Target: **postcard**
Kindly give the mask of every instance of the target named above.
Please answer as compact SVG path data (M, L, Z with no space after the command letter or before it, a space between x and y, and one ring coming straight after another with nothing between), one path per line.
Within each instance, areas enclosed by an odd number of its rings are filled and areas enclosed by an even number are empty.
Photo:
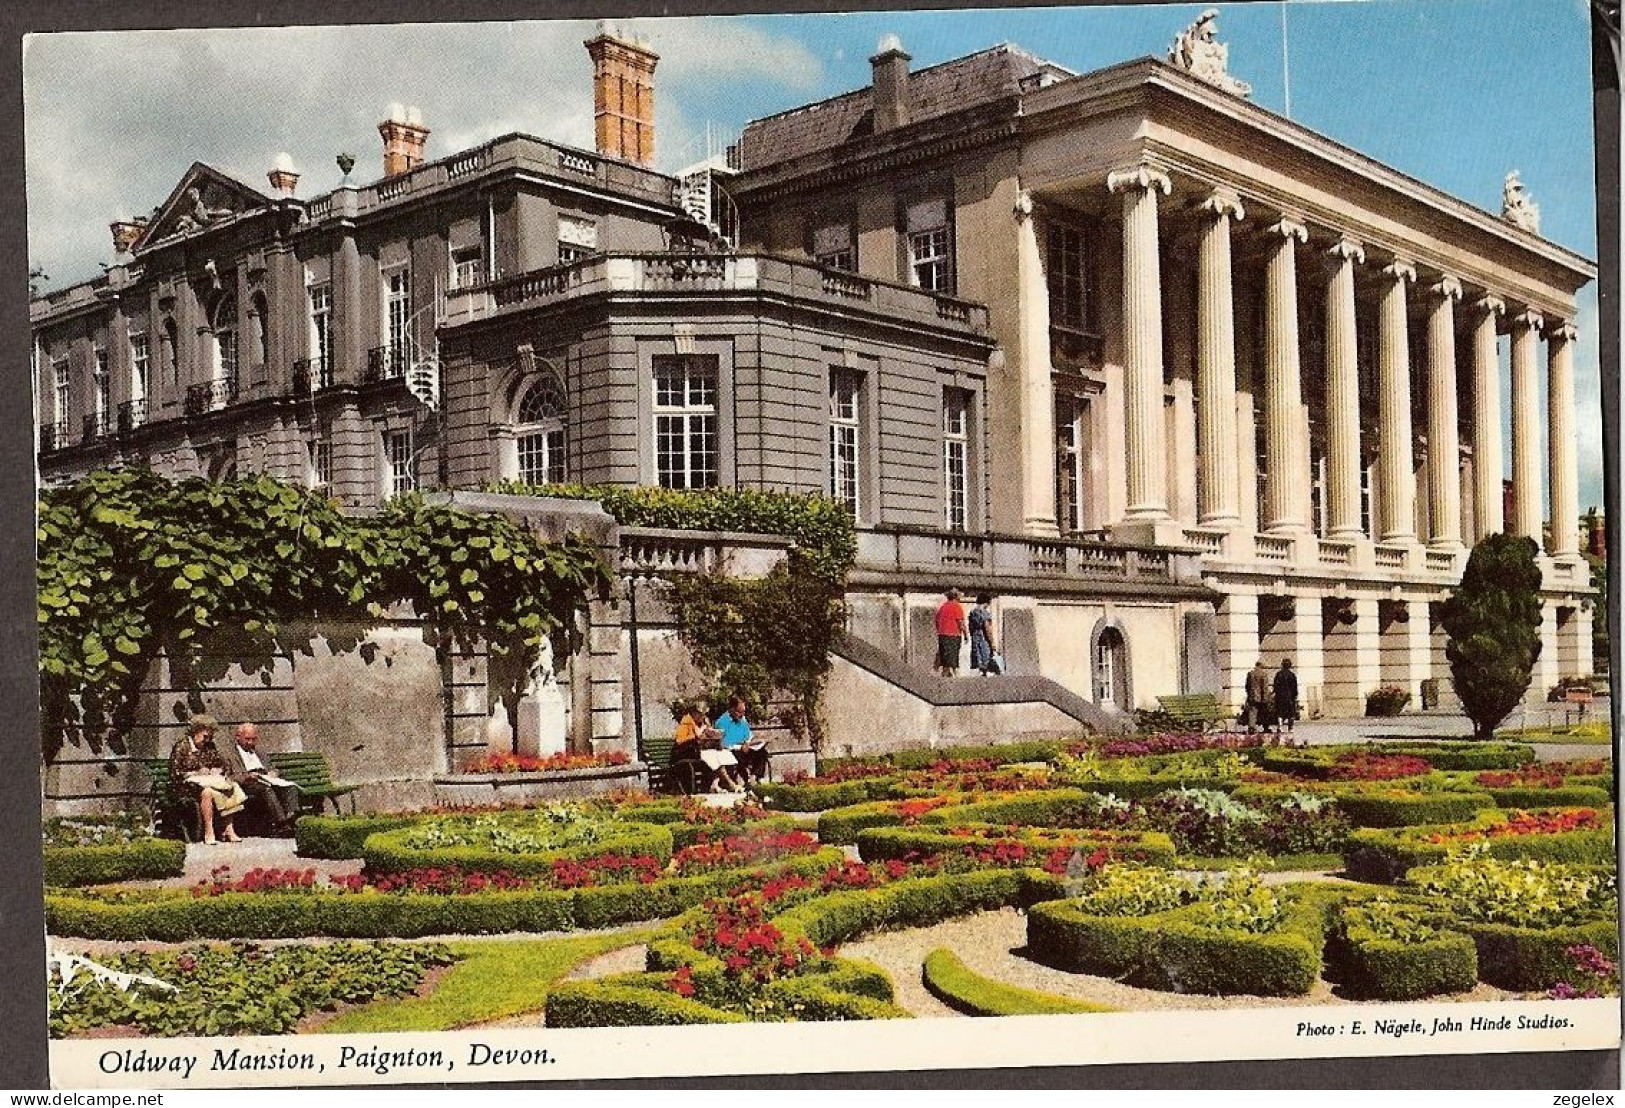
M31 34L23 54L36 439L41 763L51 1078L57 1088L319 1086L1613 1050L1620 1044L1619 931L1604 457L1599 295L1618 275L1599 271L1588 15L1580 4L1145 5Z

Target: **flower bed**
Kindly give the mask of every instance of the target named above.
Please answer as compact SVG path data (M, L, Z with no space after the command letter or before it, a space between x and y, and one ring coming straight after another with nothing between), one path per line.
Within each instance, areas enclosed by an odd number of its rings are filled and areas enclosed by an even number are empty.
M1475 942L1467 935L1436 926L1426 909L1376 899L1340 907L1326 950L1327 973L1350 997L1366 999L1410 1000L1470 990L1479 979Z
M602 754L578 754L562 752L541 756L506 753L487 754L465 764L461 773L469 775L516 774L521 773L534 774L627 766L631 761L630 755L621 751L613 751Z
M919 860L942 856L970 856L985 865L1012 865L1045 868L1051 872L1063 873L1074 851L1089 856L1101 851L1101 859L1132 860L1157 865L1172 865L1175 854L1174 844L1160 832L1118 832L1102 830L1051 831L1021 827L970 824L950 827L876 828L861 832L857 839L859 854L866 861Z
M1103 914L1089 896L1033 905L1028 914L1027 942L1034 959L1064 970L1120 978L1131 984L1159 990L1223 995L1302 996L1309 992L1320 975L1328 895L1325 891L1308 888L1267 889L1249 872L1239 871L1221 885L1181 893L1179 906L1164 907L1165 899L1148 898L1146 915ZM1123 912L1121 897L1111 900L1113 913Z
M1484 842L1487 856L1504 860L1521 859L1604 865L1615 859L1614 830L1603 814L1591 808L1527 813L1482 812L1471 820L1446 824L1382 829L1363 829L1351 833L1343 854L1349 876L1365 882L1390 883L1401 879L1414 867L1441 863L1453 847L1476 841Z
M172 991L140 982L124 989L82 968L66 980L55 970L51 980L50 1033L55 1039L105 1027L131 1027L148 1036L272 1035L289 1033L308 1013L412 993L430 970L455 960L443 944L349 943L262 948L252 943L238 942L228 946L202 946L176 951L115 954L98 963L113 973L142 975L176 987Z
M653 856L663 865L672 858L672 834L666 827L635 822L594 820L575 810L544 810L521 819L490 816L444 819L421 825L374 834L364 842L362 855L367 872L375 874L453 865L464 871L508 870L523 877L550 872L555 859L602 855Z

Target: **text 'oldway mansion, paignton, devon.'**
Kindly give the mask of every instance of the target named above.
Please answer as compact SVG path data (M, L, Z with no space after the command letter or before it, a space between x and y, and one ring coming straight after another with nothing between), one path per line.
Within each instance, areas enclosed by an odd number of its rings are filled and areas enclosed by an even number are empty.
M476 489L496 479L824 492L853 507L860 547L848 594L851 658L837 660L832 696L856 669L929 672L941 590L995 593L996 636L1011 673L1113 714L1180 692L1215 692L1237 704L1256 660L1294 659L1308 712L1353 716L1374 688L1448 678L1438 613L1477 538L1503 530L1542 542L1543 648L1530 695L1592 668L1592 592L1580 548L1573 359L1577 291L1597 274L1593 263L1539 236L1537 210L1513 172L1498 215L1473 207L1249 101L1207 12L1168 52L1079 75L1008 44L917 71L895 37L880 42L870 87L749 122L736 145L675 177L653 170L655 50L607 24L586 45L595 73L596 151L518 133L427 161L428 128L416 110L393 109L381 125L383 177L364 184L346 155L337 187L305 200L285 156L268 172L269 192L196 162L150 218L112 223L115 257L105 276L34 299L31 315L44 482L139 459L170 475L268 474L327 487L344 505L364 511L403 489ZM1511 395L1500 386L1501 336L1510 343ZM1500 431L1510 405L1510 460Z

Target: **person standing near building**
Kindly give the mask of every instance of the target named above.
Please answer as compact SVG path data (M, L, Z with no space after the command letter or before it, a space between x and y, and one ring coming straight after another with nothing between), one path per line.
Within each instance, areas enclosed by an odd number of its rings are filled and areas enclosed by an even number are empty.
M1248 676L1246 684L1246 713L1248 732L1253 733L1261 729L1268 731L1272 725L1271 702L1273 691L1270 672L1264 661L1260 658Z
M991 630L993 619L991 608L992 596L984 593L977 596L976 605L967 616L971 655L971 667L985 676L991 673L996 674L1000 671L995 662L996 647L993 640Z
M960 602L960 594L957 589L951 588L946 591L946 599L936 612L936 626L938 645L935 671L943 677L953 677L959 669L961 648L967 631L965 610Z
M1273 707L1279 730L1283 732L1291 732L1299 715L1298 694L1298 681L1290 659L1283 659L1280 669L1275 673L1273 681Z

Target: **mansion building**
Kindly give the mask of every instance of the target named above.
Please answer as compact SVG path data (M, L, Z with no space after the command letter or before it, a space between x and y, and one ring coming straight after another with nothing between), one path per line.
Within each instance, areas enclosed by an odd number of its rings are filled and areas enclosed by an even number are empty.
M751 122L728 153L674 176L653 170L655 52L608 26L586 44L595 72L595 151L517 133L432 160L417 112L395 109L380 126L383 177L352 181L304 199L285 159L259 188L198 162L149 219L113 223L115 258L103 277L34 299L31 314L43 482L139 459L172 476L263 473L320 486L359 511L409 489L478 488L498 479L823 492L852 506L860 540L848 598L851 637L926 671L935 649L932 615L945 587L997 595L995 635L1012 674L1047 677L1111 712L1154 706L1157 695L1212 691L1238 705L1254 662L1293 659L1309 712L1356 715L1377 687L1450 687L1438 614L1477 539L1504 530L1542 542L1544 645L1531 695L1591 669L1592 592L1580 549L1573 366L1577 290L1597 275L1593 263L1539 236L1533 206L1512 176L1503 214L1482 211L1249 101L1204 16L1169 53L1079 75L1006 44L918 71L894 38L881 42L870 87ZM1510 348L1511 389L1501 390L1502 349Z

